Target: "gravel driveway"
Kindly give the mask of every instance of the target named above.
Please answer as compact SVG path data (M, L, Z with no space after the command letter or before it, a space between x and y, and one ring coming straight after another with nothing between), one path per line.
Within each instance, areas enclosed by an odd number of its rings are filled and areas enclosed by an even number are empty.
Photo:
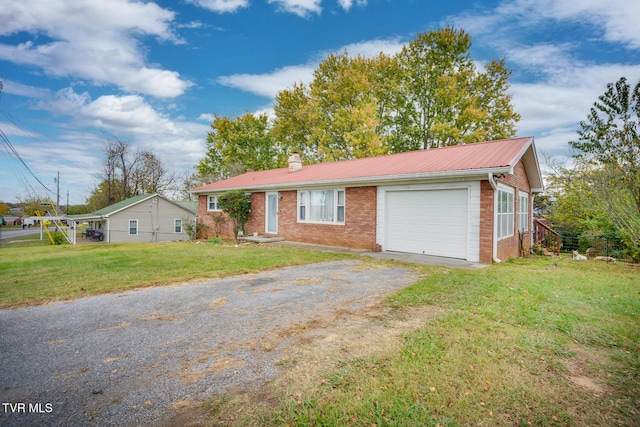
M178 408L191 402L200 402L215 394L251 387L271 379L279 372L276 363L281 357L280 351L292 340L290 332L316 318L334 314L338 309L355 312L416 281L416 273L404 268L369 268L360 261L341 261L288 268L203 282L151 288L92 297L35 307L0 311L0 399L3 406L0 412L0 426L91 426L159 425Z

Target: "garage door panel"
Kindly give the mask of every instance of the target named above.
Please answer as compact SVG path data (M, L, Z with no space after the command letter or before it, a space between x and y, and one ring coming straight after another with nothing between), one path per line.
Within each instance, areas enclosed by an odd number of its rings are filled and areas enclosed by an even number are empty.
M460 258L467 258L468 196L468 189L462 189L446 190L394 191L387 192L386 197L387 220L386 225L386 236L387 250L417 253Z

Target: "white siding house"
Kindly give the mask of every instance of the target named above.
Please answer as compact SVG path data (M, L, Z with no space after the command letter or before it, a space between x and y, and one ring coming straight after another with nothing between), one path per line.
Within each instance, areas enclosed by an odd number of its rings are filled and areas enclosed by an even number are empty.
M160 242L180 240L187 240L189 237L186 231L187 221L195 221L197 209L197 202L182 202L172 201L157 194L146 194L132 197L87 215L76 215L70 218L78 222L88 222L88 230L92 230L99 236L99 240L106 242Z

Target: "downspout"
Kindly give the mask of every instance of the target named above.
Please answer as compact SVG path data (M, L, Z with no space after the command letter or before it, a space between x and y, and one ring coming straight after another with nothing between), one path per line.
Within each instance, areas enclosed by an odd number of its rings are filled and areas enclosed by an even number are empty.
M529 208L530 218L529 231L530 236L529 254L533 253L534 235L534 201L536 194L532 192L531 193L531 204Z
M497 223L496 219L497 201L497 186L492 173L488 173L488 180L494 192L494 207L492 215L493 219L493 236L492 240L493 244L492 251L492 258L495 263L501 263L501 260L497 258Z

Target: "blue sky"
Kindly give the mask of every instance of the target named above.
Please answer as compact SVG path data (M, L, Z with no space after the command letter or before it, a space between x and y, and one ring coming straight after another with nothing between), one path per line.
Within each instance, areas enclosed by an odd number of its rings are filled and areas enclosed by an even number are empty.
M206 136L214 115L234 116L248 112L271 112L275 93L298 82L308 82L318 63L331 52L374 55L381 51L392 55L418 34L450 25L469 32L473 39L472 55L480 67L490 59L503 58L513 73L510 83L515 109L523 116L518 125L518 136L534 135L542 164L546 155L562 159L569 154L568 141L576 138L576 130L608 83L625 76L634 84L640 79L640 2L625 0L517 0L432 2L424 0L183 0L138 2L125 0L0 0L0 82L0 129L27 167L3 143L0 152L0 201L11 202L28 195L54 197L38 181L55 193L54 177L60 172L61 201L65 203L68 190L71 204L83 203L99 180L102 147L108 136L129 142L133 147L152 151L181 178L204 156Z

